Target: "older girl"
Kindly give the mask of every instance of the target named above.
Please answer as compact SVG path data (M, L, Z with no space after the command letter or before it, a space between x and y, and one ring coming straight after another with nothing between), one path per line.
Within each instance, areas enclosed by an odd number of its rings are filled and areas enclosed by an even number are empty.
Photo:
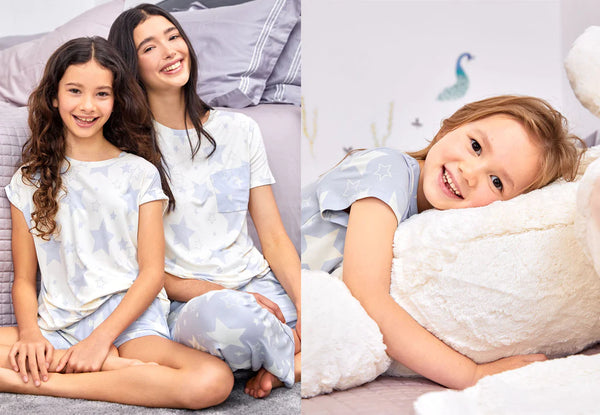
M166 321L169 303L163 288L163 263L164 245L162 214L172 197L154 137L150 114L142 92L117 52L103 38L80 38L69 41L51 55L39 85L30 98L29 123L32 133L23 150L23 162L5 191L11 203L12 225L12 248L14 268L13 303L18 326L0 328L0 391L100 400L139 405L196 409L218 404L226 399L233 385L232 375L225 364L212 356L171 341ZM36 299L36 270L41 273L41 290Z
M389 355L411 369L445 386L462 389L473 384L482 376L522 366L536 360L546 359L543 355L515 356L479 365L450 348L423 328L394 301L390 294L393 237L398 224L410 216L427 209L452 209L483 206L497 200L505 200L543 186L560 177L574 180L581 152L574 146L578 139L568 134L564 117L543 100L531 97L499 96L465 105L445 121L428 147L419 152L406 154L394 149L384 148L355 152L303 190L302 229L302 267L308 269L317 269L332 272L343 264L343 280L381 330Z
M209 107L196 94L198 64L192 45L178 22L168 13L156 6L143 4L121 13L112 26L108 38L122 53L144 89L153 114L161 148L170 172L177 208L164 217L166 243L165 288L173 301L169 321L174 340L222 357L234 369L258 369L258 374L247 383L246 392L257 398L267 396L273 387L282 385L291 386L299 377L299 331L300 301L300 260L285 231L270 186L274 181L269 169L259 128L253 120L241 114L216 110ZM257 230L263 253L259 252L248 235L246 218L249 211Z

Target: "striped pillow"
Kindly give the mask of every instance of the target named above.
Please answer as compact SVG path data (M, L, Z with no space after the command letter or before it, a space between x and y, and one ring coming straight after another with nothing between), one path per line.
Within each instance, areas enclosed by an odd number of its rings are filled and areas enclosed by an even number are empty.
M300 0L256 0L247 3L210 9L193 9L172 14L181 24L193 45L198 58L199 70L199 79L197 91L201 98L210 105L235 108L241 108L259 103L267 82L287 42L290 35L300 18Z

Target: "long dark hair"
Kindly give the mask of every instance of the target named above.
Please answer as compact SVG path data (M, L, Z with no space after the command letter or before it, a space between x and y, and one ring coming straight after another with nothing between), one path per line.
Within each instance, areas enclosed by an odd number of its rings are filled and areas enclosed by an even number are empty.
M108 40L119 50L130 69L135 75L139 84L146 94L145 87L139 75L137 51L133 38L134 29L151 16L162 16L174 25L184 40L188 48L190 63L190 73L188 81L183 87L185 112L190 118L198 137L198 141L193 143L187 131L187 117L184 117L184 121L192 158L196 155L200 148L201 140L203 136L214 146L208 156L212 155L216 148L216 143L213 137L203 127L201 120L208 111L213 108L201 100L196 91L196 87L198 80L198 63L192 44L179 23L171 14L157 6L150 4L142 4L121 13L112 24L109 33Z
M21 171L24 179L37 187L33 195L34 209L32 217L37 235L47 240L57 229L55 217L59 207L57 198L62 185L62 162L67 162L65 128L58 109L52 104L58 95L59 83L69 66L86 63L93 60L112 73L114 101L112 114L103 127L103 136L112 144L122 150L142 157L151 162L159 171L162 187L169 199L169 209L173 209L175 201L168 183L168 175L164 167L152 122L152 118L149 106L139 86L128 70L118 52L102 37L89 37L70 40L57 49L49 58L39 85L31 94L28 101L29 109L28 123L32 134L23 146Z

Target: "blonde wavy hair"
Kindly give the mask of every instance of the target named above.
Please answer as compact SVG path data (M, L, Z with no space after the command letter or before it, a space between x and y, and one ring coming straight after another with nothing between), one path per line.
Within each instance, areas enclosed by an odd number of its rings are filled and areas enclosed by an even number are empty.
M580 138L568 132L568 124L566 118L543 99L528 96L503 95L485 99L464 105L448 118L442 121L441 128L426 148L407 154L419 160L424 160L432 147L448 133L465 124L479 120L490 116L503 114L511 117L522 124L533 136L536 144L542 148L543 154L539 174L534 181L524 192L530 191L544 186L559 178L572 181L576 178L579 165L586 146Z

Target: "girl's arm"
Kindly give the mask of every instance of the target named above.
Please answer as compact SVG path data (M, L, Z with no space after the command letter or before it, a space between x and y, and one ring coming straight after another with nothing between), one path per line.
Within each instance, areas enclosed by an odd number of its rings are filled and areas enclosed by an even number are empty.
M165 289L170 299L175 301L186 302L193 298L204 294L210 291L224 289L225 287L215 283L203 280L185 278L181 278L165 272Z
M283 225L270 185L254 187L250 189L249 206L249 211L255 226L261 245L263 254L275 275L296 307L299 323L301 312L300 269L300 260L293 244L289 238Z
M412 370L434 381L451 388L460 389L473 385L483 376L520 367L537 360L545 360L544 355L515 356L503 359L487 364L478 365L465 356L455 351L418 324L390 295L391 269L393 255L392 246L394 234L397 227L397 220L391 208L379 199L367 198L355 202L351 207L344 252L343 279L353 295L357 298L367 312L379 326L390 356Z
M56 370L60 371L64 368L67 373L76 372L99 371L104 362L115 339L146 310L156 297L163 286L164 280L164 240L162 214L162 201L152 201L141 205L139 209L138 252L139 274L117 307L106 320L99 325L89 336L69 349L61 359Z
M38 305L36 289L37 257L33 239L22 212L11 203L12 233L12 256L14 268L14 280L12 290L12 298L14 310L18 326L19 340L12 347L9 353L9 360L14 370L20 372L24 382L28 382L27 370L29 370L35 385L39 386L41 378L45 382L48 377L48 368L52 360L54 349L42 334L37 322L37 315Z

